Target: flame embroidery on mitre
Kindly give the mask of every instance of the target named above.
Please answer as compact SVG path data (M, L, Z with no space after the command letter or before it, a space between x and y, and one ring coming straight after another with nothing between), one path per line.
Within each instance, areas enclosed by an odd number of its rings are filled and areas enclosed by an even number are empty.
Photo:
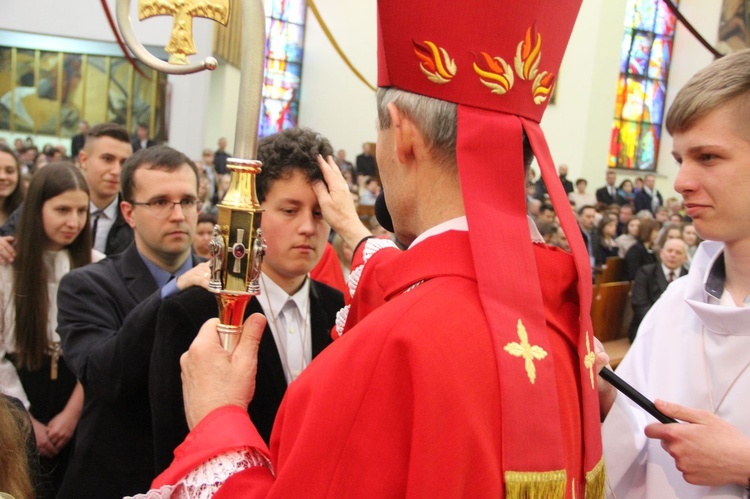
M424 43L413 41L414 47L414 52L420 60L420 69L427 77L431 81L438 84L444 84L450 82L455 75L457 70L455 62L444 48L438 47L433 43L429 41L424 41Z
M515 69L520 78L527 80L533 80L537 76L538 68L541 58L541 34L536 32L536 26L527 29L525 39L518 44L514 61ZM536 33L536 37L532 36Z
M499 95L503 95L513 87L514 81L513 71L508 63L500 57L491 57L487 52L480 52L489 70L483 70L475 61L473 64L473 69L480 77L481 83L491 89L491 92ZM475 60L479 58L475 54Z
M532 87L532 94L534 102L539 105L543 103L548 98L552 91L555 81L555 76L552 74L545 71L535 77Z
M539 73L538 69L541 61L541 55L542 38L541 34L536 32L536 26L532 26L527 29L524 39L518 44L514 61L515 70L519 77L525 80L532 80L532 97L535 103L539 105L546 101L549 97L552 91L555 81L555 76L547 71Z

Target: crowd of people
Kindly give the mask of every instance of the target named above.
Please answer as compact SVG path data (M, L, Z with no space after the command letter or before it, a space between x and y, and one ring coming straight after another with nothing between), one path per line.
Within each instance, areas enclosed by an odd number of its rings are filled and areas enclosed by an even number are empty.
M219 204L229 185L227 141L221 138L218 150L206 149L196 162L174 149L152 143L144 126L132 138L120 124L81 124L81 136L72 140L78 156L31 166L28 141L18 141L16 150L0 144L0 200L2 204L0 263L0 419L4 449L20 449L0 475L0 490L12 490L17 497L120 497L147 489L152 479L170 463L174 448L188 432L182 405L179 359L204 321L217 314L215 298L207 289L206 268ZM329 225L321 218L311 184L322 177L316 157L334 155L328 140L310 130L290 129L261 141L258 155L265 168L258 179L258 196L265 211L262 224L268 244L262 270L263 300L253 299L247 311L267 314L269 332L260 351L268 367L259 371L259 396L248 409L268 441L276 412L288 384L331 342L330 331L349 291L344 280L348 260L341 264L336 252L346 253L346 247L329 245ZM6 429L13 421L26 431L27 439L12 440ZM360 186L352 185L352 199Z
M654 174L648 174L642 179L636 179L636 188L627 180L616 186L616 172L607 170L605 184L590 195L586 193L587 180L578 178L575 183L577 191L568 192L570 207L576 214L580 231L587 248L594 278L605 269L609 257L624 259L625 271L621 279L633 282L631 304L633 313L628 328L628 338L633 341L641 321L650 307L655 303L670 282L686 274L692 259L701 241L682 201L673 197L663 201L660 193L654 187ZM546 243L570 251L567 238L559 226L558 220L541 181L527 183L527 203L529 211ZM561 164L557 172L564 186L567 167ZM665 250L670 240L681 240L681 245L670 245L669 258L665 258ZM644 199L639 210L636 199Z
M523 42L507 35L518 24L545 34L545 67L556 72L578 11L578 1L531 4L512 10L495 1L463 17L383 0L378 5L379 22L378 165L368 142L354 165L316 131L292 128L259 140L257 159L264 165L256 180L266 247L259 278L261 294L250 299L237 349L228 352L219 340L216 301L209 287L211 268L203 256L228 186L226 139L196 162L171 147L151 143L145 126L133 137L113 122L83 127L76 162L54 160L35 169L21 151L0 146L3 235L0 244L0 491L16 497L122 497L149 491L147 497L603 497L609 489L621 497L740 497L748 484L750 441L744 394L750 383L744 349L750 317L749 223L736 215L747 211L749 137L743 123L749 95L750 49L719 60L697 75L678 93L666 119L680 171L674 187L683 199L663 199L649 173L639 182L617 184L614 170L592 197L583 178L573 185L563 164L555 171L540 125L549 84L531 59L503 70L488 53L481 62L470 50L458 51L445 67L429 58L448 51L414 38L415 25L423 38L454 33L457 46L481 37L493 53L531 55L531 29ZM593 276L613 257L624 258L627 278L632 280L637 336L618 373L648 398L669 398L688 406L656 400L657 410L684 423L659 425L597 375L609 359L592 335L590 310ZM395 241L375 235L362 207L374 204L387 213ZM488 91L477 95L473 79L453 79L457 67L472 66ZM402 59L412 60L416 51L421 71L401 71ZM479 63L519 75L516 81L481 69ZM534 181L530 166L535 156L545 180Z

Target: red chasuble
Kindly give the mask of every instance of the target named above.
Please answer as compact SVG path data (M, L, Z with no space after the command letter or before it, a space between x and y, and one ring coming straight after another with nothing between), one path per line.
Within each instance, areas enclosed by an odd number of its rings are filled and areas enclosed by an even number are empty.
M243 409L227 407L214 411L199 424L175 453L175 461L153 484L155 488L178 481L199 464L221 453L254 447L268 458L274 471L260 465L235 474L222 487L215 497L364 497L449 497L496 498L505 496L500 387L497 362L507 363L511 369L528 369L528 361L509 353L498 360L478 293L475 269L467 232L450 231L429 238L407 251L381 250L369 260L354 301L359 294L384 297L385 303L371 310L358 309L358 324L317 357L288 389L274 425L269 453ZM581 498L584 480L578 343L578 309L575 270L570 254L534 243L534 253L539 275L527 277L541 281L547 331L527 333L530 344L538 334L546 334L550 352L542 359L530 363L553 363L560 417L547 423L561 432L567 478L565 496ZM524 434L528 453L541 456L550 450L539 447L533 434ZM528 414L528 418L550 418L542 412ZM518 432L524 432L524 421L518 421Z

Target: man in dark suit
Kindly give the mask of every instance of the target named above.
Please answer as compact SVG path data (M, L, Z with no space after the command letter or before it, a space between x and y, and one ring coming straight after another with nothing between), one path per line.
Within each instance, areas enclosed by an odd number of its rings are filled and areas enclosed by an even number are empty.
M87 121L83 120L79 122L79 133L73 136L71 140L71 157L74 161L78 158L78 154L83 147L85 143L86 137L88 133L88 128L89 126Z
M221 137L218 141L218 149L214 153L214 158L213 163L216 173L220 175L228 174L229 172L226 165L227 159L231 156L226 151L227 144L227 140L225 137Z
M659 254L661 262L645 265L638 270L634 281L632 293L632 303L633 315L628 334L630 341L634 340L639 326L648 311L666 289L669 283L682 276L687 274L688 270L684 266L687 260L686 245L682 239L669 239L665 243Z
M289 382L296 378L304 367L331 342L331 330L335 324L336 312L344 306L343 294L333 288L308 278L308 273L318 262L323 254L331 227L322 219L319 203L310 183L323 178L315 157L332 155L332 149L328 141L310 130L289 129L264 139L259 143L258 158L264 165L257 179L257 194L264 211L260 224L268 245L262 265L261 294L250 301L244 317L260 311L267 317L266 329L260 343L255 395L247 410L264 440L268 443L276 414ZM162 472L172 461L174 450L189 432L183 407L179 358L188 348L205 321L217 315L216 295L195 287L166 300L160 308L149 376L149 391L152 408L156 472Z
M134 243L122 253L66 274L60 283L58 295L58 331L61 337L66 361L84 388L84 405L75 440L75 451L60 491L60 497L120 498L147 489L153 476L151 425L147 390L148 368L158 309L163 299L193 285L208 286L208 264L195 265L199 262L190 252L197 219L198 176L195 164L180 152L165 146L158 146L134 153L123 165L121 175L123 198L120 208L124 219L134 231Z
M155 146L157 144L149 138L149 130L148 126L144 124L140 124L136 131L136 137L131 141L132 147L134 152L139 150L144 149Z
M617 188L615 184L616 180L616 175L614 171L608 170L606 174L606 185L596 190L596 196L597 202L607 204L605 205L618 204L623 204L623 200L617 192Z
M647 174L644 179L644 188L636 193L634 201L636 214L643 210L647 210L654 214L655 214L658 208L663 205L663 199L661 193L656 190L655 185L655 176L652 174Z
M103 123L89 129L84 147L79 154L79 161L91 193L90 208L94 248L110 256L124 251L133 241L133 230L124 219L120 210L121 197L119 196L121 167L133 151L126 128L114 123Z
M568 170L568 166L564 164L558 165L558 174L561 182L565 190L566 194L570 194L574 191L574 187L572 182L567 179Z
M591 205L584 205L578 211L578 221L580 230L588 251L591 267L593 268L595 264L595 249L597 245L595 225L596 223L596 210Z
M378 175L376 159L373 153L373 149L372 144L367 142L362 144L362 153L356 156L356 173L358 177L366 178L367 177L374 177Z

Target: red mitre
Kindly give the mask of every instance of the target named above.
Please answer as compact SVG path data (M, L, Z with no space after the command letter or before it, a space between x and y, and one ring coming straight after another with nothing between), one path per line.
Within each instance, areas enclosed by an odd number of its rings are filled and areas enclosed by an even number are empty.
M572 494L564 479L560 490L559 472L566 470L561 431L555 367L552 361L541 288L527 221L522 139L524 131L530 142L555 209L571 247L578 276L580 315L577 342L583 419L583 468L586 479L586 497L603 497L604 479L590 309L592 281L588 255L566 194L560 182L539 123L551 97L559 67L582 0L413 0L406 3L393 0L378 0L378 86L396 88L458 104L457 161L482 304L492 333L501 384L503 423L503 469L507 496L562 497Z

